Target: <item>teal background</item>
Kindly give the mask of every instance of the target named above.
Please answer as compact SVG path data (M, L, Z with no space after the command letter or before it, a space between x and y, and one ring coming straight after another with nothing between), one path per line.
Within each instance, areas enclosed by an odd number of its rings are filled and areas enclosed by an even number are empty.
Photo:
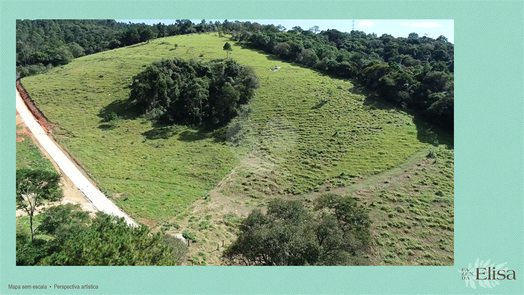
M153 0L147 1L89 0L78 1L2 0L0 4L0 270L0 294L62 293L67 294L171 294L175 293L194 294L228 293L257 294L265 293L325 294L343 293L376 294L474 294L478 293L523 294L524 267L523 250L524 175L523 171L524 49L524 5L522 1L354 1L169 1ZM24 18L163 19L314 19L454 19L455 29L455 139L455 266L437 267L241 267L15 267L15 20ZM493 289L466 287L457 270L478 259L500 263L507 262L506 266L516 271L517 281L503 281ZM7 290L8 284L98 284L99 290L62 291L50 289L39 291Z

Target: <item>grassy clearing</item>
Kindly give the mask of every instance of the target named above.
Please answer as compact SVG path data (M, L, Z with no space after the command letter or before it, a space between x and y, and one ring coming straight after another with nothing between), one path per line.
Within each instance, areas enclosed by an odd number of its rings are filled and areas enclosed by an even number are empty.
M28 168L45 170L54 171L54 167L50 160L45 157L40 151L38 147L33 144L32 140L29 136L23 135L18 136L23 140L16 143L16 168L18 169L28 167Z
M382 173L353 179L354 184L333 187L329 182L319 190L299 196L290 195L281 197L304 200L311 204L315 198L328 191L336 194L353 196L358 202L371 208L370 216L373 222L371 228L373 236L373 245L369 255L370 262L374 265L453 265L453 225L454 221L453 200L453 149L442 145L438 147L429 146L420 150L403 163ZM190 249L193 257L199 252L207 253L206 265L221 264L222 241L227 246L235 240L240 219L254 209L265 210L267 200L275 196L268 195L263 198L253 198L243 194L225 194L219 193L225 185L221 185L213 190L208 198L196 201L173 221L164 225L163 229L174 233L183 229L191 232L197 242L192 244ZM427 156L432 150L436 153L437 159ZM207 227L199 226L204 221Z
M237 118L224 129L209 132L184 126L163 127L136 115L127 103L131 78L152 62L165 57L208 59L224 58L223 44L228 40L211 34L169 37L80 58L67 65L53 69L47 74L24 78L22 82L38 106L56 126L55 137L88 172L104 192L130 215L152 227L157 226L167 231L192 233L198 240L192 250L192 260L209 264L219 263L216 245L234 238L236 220L254 208L263 208L269 197L305 198L309 195L346 187L357 187L362 182L400 165L418 151L427 147L438 138L422 124L414 124L412 115L354 91L350 81L330 77L308 69L277 60L271 56L235 45L229 57L254 68L261 85L250 104L251 112L248 118ZM109 124L102 120L112 111L120 117ZM410 264L410 260L390 258L393 263ZM269 71L275 66L282 66L280 72ZM418 210L428 210L420 204ZM407 217L406 213L395 218Z

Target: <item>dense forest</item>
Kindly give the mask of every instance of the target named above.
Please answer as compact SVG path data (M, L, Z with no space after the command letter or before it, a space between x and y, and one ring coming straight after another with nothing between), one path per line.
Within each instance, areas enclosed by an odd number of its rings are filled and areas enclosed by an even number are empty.
M114 20L16 20L16 55L17 75L26 76L42 72L53 66L67 64L74 58L103 51L147 41L151 39L177 35L217 31L220 23L205 22L195 25L189 20L179 20L174 24L167 25L160 23L153 25L130 23L119 23Z
M155 38L185 34L211 32L232 35L231 39L248 47L261 50L285 60L301 64L339 77L352 79L368 89L402 108L415 111L440 128L453 132L454 94L454 45L443 36L434 39L412 33L406 38L393 36L386 34L379 36L358 31L346 33L331 29L319 32L318 27L314 27L307 30L297 27L289 29L279 26L237 21L209 22L203 20L196 25L189 20L178 20L173 24L167 25L160 23L154 25L117 23L113 20L17 20L16 53L17 73L22 76L43 72L53 66L66 64L74 58L89 54L146 41Z

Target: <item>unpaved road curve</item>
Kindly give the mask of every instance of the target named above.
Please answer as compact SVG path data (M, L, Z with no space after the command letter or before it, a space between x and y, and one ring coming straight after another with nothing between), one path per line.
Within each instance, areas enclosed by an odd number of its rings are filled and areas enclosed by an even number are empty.
M25 104L17 90L16 95L16 109L26 125L31 131L36 139L60 168L64 174L66 174L73 183L90 201L96 209L112 215L125 218L126 222L130 225L137 225L134 221L122 211L99 190L90 183L90 182L61 150L57 146L49 137L33 116Z

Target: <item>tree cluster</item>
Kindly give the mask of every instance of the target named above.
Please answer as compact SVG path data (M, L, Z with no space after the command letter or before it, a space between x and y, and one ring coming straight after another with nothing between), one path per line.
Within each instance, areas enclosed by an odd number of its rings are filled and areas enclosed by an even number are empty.
M39 265L56 266L61 265L78 266L145 265L176 265L182 262L187 252L187 247L178 239L158 233L152 234L146 226L136 227L129 227L123 218L119 218L101 212L97 213L95 218L90 218L88 213L80 210L79 205L65 204L47 209L41 223L36 230L42 238L36 239L32 242L23 228L17 226L16 244L17 248L16 265Z
M136 102L142 112L147 114L152 118L174 123L211 127L223 126L238 114L240 106L248 103L254 95L254 90L259 87L258 79L251 68L239 64L233 60L215 60L207 62L191 60L187 61L179 58L165 59L148 66L145 70L134 77L131 85L130 100Z
M331 194L327 194L316 199L313 209L308 209L299 201L287 201L276 199L270 202L268 206L267 214L263 214L259 209L255 210L241 223L238 239L225 251L224 255L232 264L249 265L274 265L278 266L319 265L364 265L368 263L364 257L370 243L370 222L367 209L357 205L354 199Z
M111 42L118 39L118 34L126 29L127 24L119 23L113 20L16 20L16 57L17 73L23 76L34 74L42 71L53 66L68 64L74 58L106 50L110 47Z

